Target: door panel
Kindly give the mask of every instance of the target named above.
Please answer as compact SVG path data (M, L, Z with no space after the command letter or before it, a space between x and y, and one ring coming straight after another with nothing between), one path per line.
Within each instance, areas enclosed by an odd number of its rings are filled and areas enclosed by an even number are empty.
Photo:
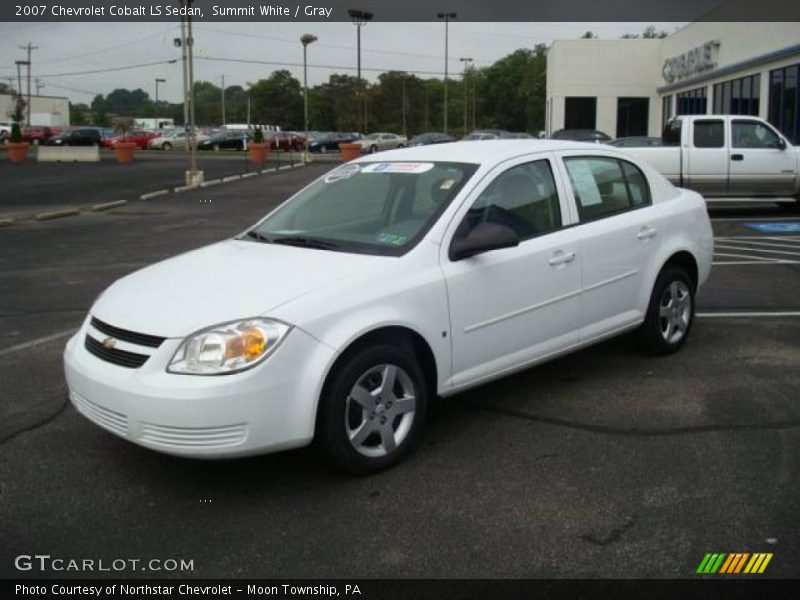
M727 194L729 159L725 133L724 121L720 119L698 119L693 122L691 133L692 139L688 141L691 147L690 151L684 154L686 158L684 163L686 185L704 195L722 195Z
M791 151L777 147L781 138L764 124L757 121L745 119L733 119L731 123L731 136L729 191L732 195L753 196L789 196L794 194L795 170L795 158Z

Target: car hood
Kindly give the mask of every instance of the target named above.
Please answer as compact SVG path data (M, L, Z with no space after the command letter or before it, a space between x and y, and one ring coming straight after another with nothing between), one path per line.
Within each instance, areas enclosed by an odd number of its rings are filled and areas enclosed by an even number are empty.
M312 292L316 292L365 269L373 269L381 257L237 240L228 240L174 257L147 267L118 280L98 298L91 310L92 315L111 325L132 331L165 337L183 337L200 329L228 321L262 315L269 316L269 311Z

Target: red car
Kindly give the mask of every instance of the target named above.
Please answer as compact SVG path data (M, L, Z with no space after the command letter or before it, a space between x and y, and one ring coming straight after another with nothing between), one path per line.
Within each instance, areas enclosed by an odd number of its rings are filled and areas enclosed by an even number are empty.
M279 131L281 132L273 132L265 133L265 141L269 140L270 146L272 150L299 151L304 148L305 140L304 136L291 132Z
M103 139L102 144L108 148L113 148L116 143L123 141L133 143L135 143L138 149L147 149L147 145L150 139L160 136L162 132L142 130L131 130L125 134Z
M34 144L43 144L51 137L56 134L50 127L42 126L31 126L22 128L22 141Z

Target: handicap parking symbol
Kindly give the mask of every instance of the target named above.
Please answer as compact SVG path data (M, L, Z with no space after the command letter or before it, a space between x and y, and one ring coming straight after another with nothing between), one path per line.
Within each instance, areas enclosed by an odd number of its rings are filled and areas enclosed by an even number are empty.
M796 233L800 232L800 222L770 222L768 223L746 223L746 226L763 233Z

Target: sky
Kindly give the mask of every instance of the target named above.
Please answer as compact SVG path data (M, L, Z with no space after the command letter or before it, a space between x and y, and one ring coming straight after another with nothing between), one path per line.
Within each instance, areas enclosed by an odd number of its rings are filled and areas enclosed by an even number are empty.
M90 102L95 94L106 94L117 88L142 88L154 98L156 77L166 79L166 83L159 84L159 99L178 103L182 98L180 62L124 69L120 68L180 58L172 40L180 35L178 22L126 23L0 23L0 79L7 84L12 77L16 86L16 60L26 60L26 50L18 48L30 42L39 47L32 52L32 78L40 78L42 95L66 96L73 102ZM273 70L286 68L302 82L302 47L298 39L305 33L315 34L319 40L308 47L308 84L315 85L327 81L332 72L356 75L356 27L350 23L249 23L205 22L194 24L195 51L194 78L220 84L224 75L226 85L243 85L268 77ZM485 23L452 21L449 26L449 76L456 79L463 69L462 57L473 57L475 66L484 67L519 48L531 48L538 43L549 44L556 39L575 39L589 29L605 39L617 38L626 33L641 33L650 23ZM425 77L442 76L444 71L444 24L440 22L414 23L369 22L362 30L362 77L374 82L382 70L405 70ZM685 23L653 23L659 31L673 32ZM219 58L270 62L278 64L256 64L210 60ZM82 73L101 69L113 69L102 73Z

